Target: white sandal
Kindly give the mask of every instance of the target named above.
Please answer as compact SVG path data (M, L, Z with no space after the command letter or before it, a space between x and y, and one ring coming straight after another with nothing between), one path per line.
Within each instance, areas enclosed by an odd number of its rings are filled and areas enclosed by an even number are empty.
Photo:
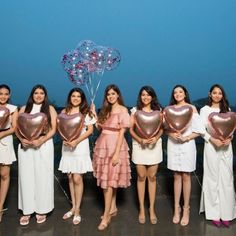
M64 214L62 218L65 220L66 220L72 217L74 214L72 211L68 211L68 212Z
M73 218L73 223L74 225L78 225L81 221L81 216L79 215L76 216L76 214Z

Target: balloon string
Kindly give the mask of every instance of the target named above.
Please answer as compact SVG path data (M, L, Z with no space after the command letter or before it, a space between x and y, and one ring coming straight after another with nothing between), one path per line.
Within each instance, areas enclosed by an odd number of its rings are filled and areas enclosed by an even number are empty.
M92 96L89 89L88 84L86 82L86 87L89 97L92 103Z
M66 198L69 203L73 203L72 202L69 197L68 195L60 183L59 180L55 174L54 173L54 177L57 182L59 186Z
M100 76L95 90L94 95L92 99L92 103L93 102L97 94L99 86L100 86L101 81L101 77Z

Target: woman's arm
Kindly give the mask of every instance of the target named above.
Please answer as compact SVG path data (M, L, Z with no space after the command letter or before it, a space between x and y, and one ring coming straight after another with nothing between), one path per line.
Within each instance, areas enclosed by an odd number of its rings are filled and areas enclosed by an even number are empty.
M70 142L65 142L64 140L63 144L66 145L70 146L70 147L74 148L82 141L89 137L93 132L93 125L88 125L86 126L87 128L86 132L80 135L77 139Z

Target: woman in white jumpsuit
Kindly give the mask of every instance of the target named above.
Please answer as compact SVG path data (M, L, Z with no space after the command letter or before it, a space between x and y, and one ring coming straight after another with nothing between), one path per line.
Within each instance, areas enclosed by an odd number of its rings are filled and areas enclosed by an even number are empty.
M202 190L200 208L200 212L205 211L206 220L212 220L213 224L218 227L222 225L222 224L228 227L230 225L230 221L236 218L236 204L234 187L233 164L233 155L231 141L232 137L226 140L222 141L219 139L212 137L209 133L209 125L208 116L213 112L227 112L230 110L225 93L222 87L216 84L212 86L209 92L209 103L201 109L200 114L201 118L205 125L206 129L204 137L205 141L204 154L204 168Z
M19 113L28 113L33 114L41 112L45 114L47 118L47 126L44 133L40 135L40 137L35 140L31 141L25 139L17 132L20 142L18 149L19 167L19 190L18 207L23 211L23 215L20 219L20 225L28 225L32 213L36 213L36 217L37 223L42 223L46 221L46 214L53 210L54 206L54 185L53 181L54 177L54 149L52 137L55 133L56 129L56 117L57 115L55 109L49 105L48 100L47 92L45 87L41 85L34 86L28 99L27 104L20 109Z

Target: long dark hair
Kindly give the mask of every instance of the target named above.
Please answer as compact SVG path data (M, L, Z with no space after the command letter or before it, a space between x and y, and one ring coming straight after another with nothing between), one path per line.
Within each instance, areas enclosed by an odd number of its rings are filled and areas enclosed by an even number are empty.
M103 105L99 113L98 118L98 123L103 124L107 119L110 115L112 107L112 106L107 100L107 95L110 89L114 90L118 95L118 101L117 99L118 104L125 106L124 105L124 104L122 96L120 90L117 85L113 84L110 85L108 85L105 90L104 93Z
M149 94L148 95L152 97L151 103L150 106L151 104L151 109L154 110L160 110L162 109L160 104L157 98L157 96L155 90L150 86L146 86L148 85L144 86L140 89L138 96L137 103L137 108L138 110L142 110L143 106L144 106L141 99L142 92L145 91Z
M89 112L89 107L85 94L82 89L81 89L77 87L72 89L71 89L68 95L67 100L66 107L65 109L66 113L69 113L71 110L73 106L71 102L71 97L74 92L78 92L80 94L81 98L81 104L79 105L80 109L80 112L84 115L88 114Z
M9 86L5 84L0 84L0 89L7 89L9 93L10 94L11 94L11 90ZM9 98L7 102L9 102L10 99Z
M228 100L225 92L222 86L218 84L213 84L215 85L212 85L209 91L208 101L207 104L208 106L212 106L213 101L210 95L215 88L217 88L221 90L222 94L222 98L219 104L220 112L220 113L224 113L230 111L230 108Z
M39 89L43 90L45 97L41 107L40 112L45 113L46 117L47 115L48 126L51 127L51 118L49 104L48 96L46 88L42 85L38 84L39 85L35 85L32 89L29 97L26 104L25 113L30 113L32 109L34 103L33 96L36 90Z
M182 85L179 85L179 84L175 86L172 90L170 101L169 105L173 105L177 104L177 102L174 97L174 90L179 87L179 88L183 89L183 90L185 94L184 102L185 100L185 102L190 104L191 103L190 100L189 94L186 88Z

